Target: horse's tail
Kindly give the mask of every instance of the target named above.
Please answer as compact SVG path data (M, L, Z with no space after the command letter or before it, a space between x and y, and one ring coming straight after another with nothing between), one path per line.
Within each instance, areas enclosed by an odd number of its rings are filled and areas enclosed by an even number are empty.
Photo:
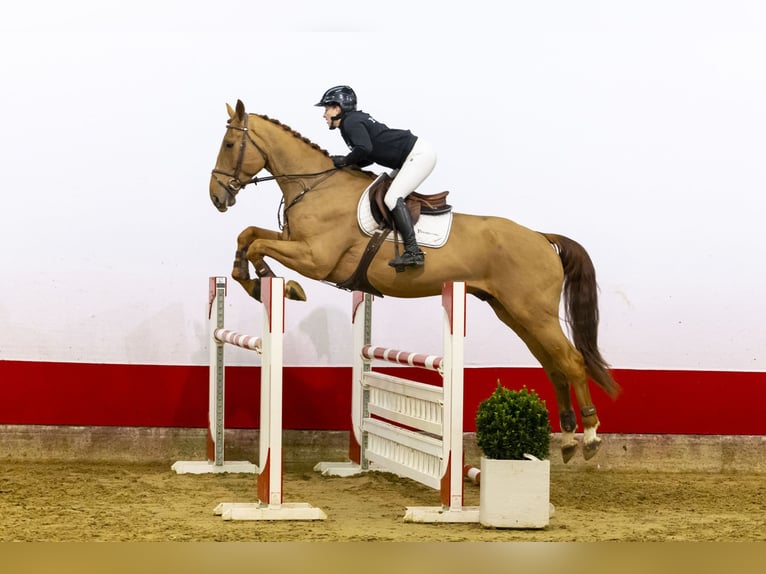
M569 325L574 346L583 356L587 373L609 396L616 397L620 391L620 387L612 377L609 366L602 356L598 348L598 327L599 319L597 286L594 265L586 250L577 242L564 236L552 234L542 234L556 247L564 269L564 281L563 292L566 320Z

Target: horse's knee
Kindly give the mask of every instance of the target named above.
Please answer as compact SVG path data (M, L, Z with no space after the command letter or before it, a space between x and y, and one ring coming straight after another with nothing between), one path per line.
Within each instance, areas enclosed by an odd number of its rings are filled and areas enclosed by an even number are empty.
M240 250L244 255L242 258L246 266L247 262L252 263L257 277L275 277L274 273L268 264L264 260L262 252L256 249L256 244L254 243L248 247L244 247Z
M239 234L237 238L237 244L239 248L247 248L256 238L255 227L248 227Z

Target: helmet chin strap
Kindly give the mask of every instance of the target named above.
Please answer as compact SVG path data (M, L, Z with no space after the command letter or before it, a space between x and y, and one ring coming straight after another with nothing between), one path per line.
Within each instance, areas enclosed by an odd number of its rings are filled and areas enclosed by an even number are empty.
M338 126L334 124L336 121L341 119L343 115L342 111L341 113L331 118L331 120L329 128L331 130L336 130Z

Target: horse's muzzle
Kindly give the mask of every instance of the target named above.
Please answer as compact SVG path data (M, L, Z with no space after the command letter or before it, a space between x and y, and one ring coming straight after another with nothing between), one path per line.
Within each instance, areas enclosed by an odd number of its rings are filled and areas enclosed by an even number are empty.
M236 180L231 180L228 184L223 182L213 175L209 190L211 200L214 205L220 212L224 212L236 203L236 195L242 185Z
M214 205L218 211L223 212L227 211L228 208L236 203L236 199L234 195L230 194L226 194L223 198L218 197L217 195L211 194L211 200Z

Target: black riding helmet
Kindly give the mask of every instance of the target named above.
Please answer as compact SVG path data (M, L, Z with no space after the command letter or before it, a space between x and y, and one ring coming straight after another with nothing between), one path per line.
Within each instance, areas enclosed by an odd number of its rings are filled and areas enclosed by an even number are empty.
M344 117L346 113L356 110L357 99L354 90L348 86L342 85L330 88L325 92L320 101L314 106L322 107L330 105L338 105L341 109L341 113L331 118L333 122ZM332 130L336 129L332 123L328 129Z
M314 106L322 107L335 104L339 106L344 114L348 112L356 110L357 100L356 94L351 87L345 85L341 85L330 88L326 91L319 102Z

